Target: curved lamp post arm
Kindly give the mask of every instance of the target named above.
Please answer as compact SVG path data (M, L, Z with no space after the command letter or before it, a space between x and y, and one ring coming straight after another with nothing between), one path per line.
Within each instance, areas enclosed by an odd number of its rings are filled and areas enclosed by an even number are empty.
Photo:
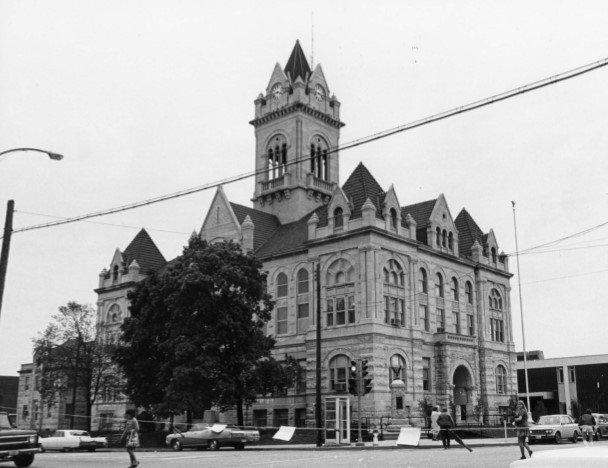
M49 151L44 150L35 148L16 148L0 152L0 156L2 156L9 153L20 151L33 151L42 153L48 155L50 159L54 160L58 160L58 161L63 159L63 155Z

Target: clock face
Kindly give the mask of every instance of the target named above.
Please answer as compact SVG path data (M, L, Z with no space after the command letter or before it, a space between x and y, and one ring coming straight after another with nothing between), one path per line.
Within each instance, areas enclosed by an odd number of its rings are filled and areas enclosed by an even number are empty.
M323 87L319 85L316 85L315 88L315 97L318 101L322 101L324 99L325 95L325 93Z
M275 84L277 85L274 85L271 91L271 92L273 99L278 100L282 93L282 86L279 84Z

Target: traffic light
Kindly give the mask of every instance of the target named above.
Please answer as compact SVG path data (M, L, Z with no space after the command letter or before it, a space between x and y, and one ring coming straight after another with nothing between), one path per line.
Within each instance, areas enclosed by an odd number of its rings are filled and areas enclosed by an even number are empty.
M372 389L372 378L368 376L368 360L363 360L361 363L361 370L362 392L363 395L368 394Z
M350 371L348 382L348 387L349 393L353 395L357 395L358 391L357 365L357 361L351 360Z

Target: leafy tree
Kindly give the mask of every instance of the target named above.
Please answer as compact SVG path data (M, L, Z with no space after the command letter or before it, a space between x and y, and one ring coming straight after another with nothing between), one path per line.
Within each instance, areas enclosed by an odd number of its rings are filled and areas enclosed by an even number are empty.
M66 306L61 306L45 329L34 340L34 354L38 377L36 385L40 395L42 409L53 407L60 398L69 398L74 409L80 394L85 403L86 428L90 429L92 406L101 394L110 389L115 392L120 384L113 370L113 347L97 339L95 320L95 311L90 307L74 302L68 302ZM74 410L70 416L70 427L74 428L75 418Z
M261 269L263 264L251 254L244 254L236 243L229 242L210 244L193 235L182 253L164 274L148 276L129 293L130 315L123 324L122 344L118 348L116 358L127 378L127 393L136 405L154 409L157 413L166 414L187 412L201 413L215 405L222 410L236 407L238 423L243 425L243 408L255 401L257 395L270 392L276 387L284 387L293 385L297 365L293 359L286 359L285 365L276 361L271 355L275 340L265 334L265 324L269 320L273 304L266 288L266 275Z

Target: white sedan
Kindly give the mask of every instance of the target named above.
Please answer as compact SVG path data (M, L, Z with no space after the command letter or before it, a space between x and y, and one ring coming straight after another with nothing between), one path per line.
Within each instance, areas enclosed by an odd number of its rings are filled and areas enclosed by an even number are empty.
M98 448L104 448L108 446L107 438L103 437L91 437L87 431L79 430L55 430L50 437L41 437L39 440L41 444L41 451L54 450L64 451L81 450L95 451Z
M605 468L608 464L608 446L592 446L590 447L580 447L574 448L534 451L533 457L528 459L515 461L510 464L509 468L589 468Z

